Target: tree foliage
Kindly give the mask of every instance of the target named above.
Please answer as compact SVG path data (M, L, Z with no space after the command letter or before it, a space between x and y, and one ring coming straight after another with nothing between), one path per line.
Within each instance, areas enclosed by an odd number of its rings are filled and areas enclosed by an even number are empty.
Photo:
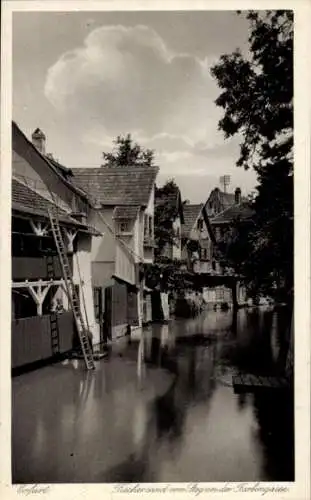
M155 194L157 202L155 206L154 225L154 230L156 249L156 256L159 256L166 245L174 244L176 240L176 236L173 231L173 222L177 216L176 203L177 196L179 189L174 180L169 180L162 188L156 188Z
M152 166L154 159L154 151L149 149L144 149L138 144L134 142L130 134L123 136L119 136L115 139L114 144L114 148L112 152L108 153L103 152L104 164L106 166L116 166L120 167L125 166Z
M188 270L184 269L183 264L178 260L166 258L158 258L154 264L146 264L144 268L144 273L147 286L151 288L157 288L163 291L175 291L180 293L187 289L193 287L193 282L191 279L192 274Z
M215 102L225 111L219 123L219 127L227 138L237 135L241 138L240 151L237 166L255 169L258 181L257 192L252 205L255 212L252 225L243 236L243 241L235 236L231 236L232 249L227 248L228 254L256 289L268 292L277 289L287 295L292 293L293 283L293 13L289 11L251 11L246 14L250 26L249 35L249 55L244 55L238 49L229 55L223 55L211 71L222 91ZM236 229L235 235L239 234L243 229Z

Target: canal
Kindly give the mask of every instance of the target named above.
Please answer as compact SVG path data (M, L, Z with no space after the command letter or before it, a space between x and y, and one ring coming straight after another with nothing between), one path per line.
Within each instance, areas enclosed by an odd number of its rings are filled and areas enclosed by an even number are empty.
M154 324L144 329L143 335L133 333L131 341L123 340L113 347L108 359L99 361L95 372L85 373L78 362L60 363L13 378L12 403L12 463L13 483L65 482L157 482L294 481L294 458L293 399L289 393L273 390L260 393L235 394L232 385L232 375L238 372L273 375L282 373L286 357L288 336L288 318L284 312L259 308L239 310L235 315L232 311L206 311L196 318L171 321L168 325Z

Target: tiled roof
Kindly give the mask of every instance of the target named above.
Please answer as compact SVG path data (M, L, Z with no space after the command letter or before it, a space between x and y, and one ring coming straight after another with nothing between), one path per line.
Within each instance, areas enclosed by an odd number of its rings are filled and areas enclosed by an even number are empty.
M65 177L73 175L72 174L72 169L68 168L61 164L56 160L50 154L46 154L45 157L55 168L59 170L61 174L67 176Z
M43 155L36 147L26 136L19 127L16 122L12 121L12 147L14 150L14 144L15 142L15 148L18 143L19 147L19 153L23 158L28 158L30 161L31 155L35 152L36 157L43 159L47 167L51 169L68 188L75 193L81 196L84 200L88 200L87 199L86 193L81 190L71 182L67 177L71 169L68 169L62 165L54 159L52 159L47 155Z
M35 215L48 218L48 210L53 209L55 210L56 205L39 194L21 182L16 179L12 179L12 209L16 211L32 215ZM62 209L58 207L58 216L60 221L71 225L78 226L82 229L88 227L86 225L82 224L69 215ZM94 232L93 228L89 228L93 232Z
M204 205L205 204L186 204L183 206L184 218L184 224L182 232L184 237L188 236L192 229Z
M138 206L116 206L113 212L113 218L118 219L136 219L137 214L140 207Z
M250 206L248 202L243 201L242 203L238 204L234 204L221 212L212 218L210 216L210 222L212 225L214 224L226 222L230 222L237 219L242 219L244 220L249 219L253 216L254 212Z
M73 174L72 182L78 187L88 193L92 200L103 205L128 205L147 206L151 192L153 186L158 172L158 167L143 167L131 166L119 167L103 166L99 168L72 168Z

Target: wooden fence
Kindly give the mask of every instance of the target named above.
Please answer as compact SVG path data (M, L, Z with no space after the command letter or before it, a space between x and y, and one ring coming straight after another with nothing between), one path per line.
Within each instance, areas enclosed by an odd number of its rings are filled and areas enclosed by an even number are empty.
M64 353L71 350L73 346L74 330L73 313L69 311L57 316L58 329L59 335L59 344L57 352L53 354L51 336L50 315L36 316L12 321L11 342L11 355L12 369L42 360L49 359L54 355Z

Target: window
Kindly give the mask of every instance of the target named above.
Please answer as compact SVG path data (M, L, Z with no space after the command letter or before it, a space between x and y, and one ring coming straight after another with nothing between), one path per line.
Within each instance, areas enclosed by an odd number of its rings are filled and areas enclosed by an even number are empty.
M224 299L224 289L222 288L216 288L216 301L223 301Z
M216 268L216 262L214 261L212 261L212 268L215 272Z
M199 231L203 231L203 221L202 219L198 219L197 223L197 227Z
M120 222L119 225L119 232L122 233L128 233L129 231L129 223L127 222Z

